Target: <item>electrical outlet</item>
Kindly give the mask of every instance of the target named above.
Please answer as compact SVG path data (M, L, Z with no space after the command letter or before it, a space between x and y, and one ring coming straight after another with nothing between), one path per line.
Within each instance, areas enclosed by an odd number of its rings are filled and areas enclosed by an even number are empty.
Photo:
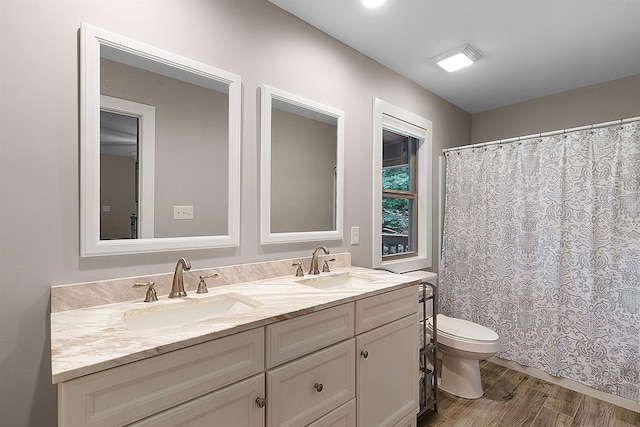
M359 226L352 226L351 229L351 245L359 245Z
M194 218L193 207L194 206L175 206L173 207L174 211L174 220L189 220Z

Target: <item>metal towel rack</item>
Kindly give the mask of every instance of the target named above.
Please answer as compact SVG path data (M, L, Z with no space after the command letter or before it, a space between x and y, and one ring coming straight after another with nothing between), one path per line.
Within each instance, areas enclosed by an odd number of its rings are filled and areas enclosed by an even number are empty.
M437 377L437 319L438 307L437 286L428 282L424 281L420 285L419 303L422 305L422 316L421 323L422 345L419 351L420 369L420 377L419 381L420 393L420 409L417 415L418 420L431 411L437 412L437 400L438 396ZM433 314L433 325L431 338L427 339L426 328L425 328L427 319L426 310L428 301L431 301ZM430 288L430 292L426 291Z

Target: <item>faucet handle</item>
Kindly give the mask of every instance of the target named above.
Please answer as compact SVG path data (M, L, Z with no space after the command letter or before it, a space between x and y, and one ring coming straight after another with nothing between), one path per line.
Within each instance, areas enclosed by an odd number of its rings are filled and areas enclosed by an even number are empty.
M330 272L330 268L329 267L328 262L332 262L337 260L334 258L330 258L332 259L324 259L324 262L322 272L326 273Z
M155 282L153 281L149 281L147 282L136 282L132 287L136 288L137 287L143 287L148 286L147 291L145 297L144 302L153 302L158 301L157 295L155 290L154 288Z
M201 278L200 279L196 293L200 294L204 293L208 293L207 285L206 284L205 280L206 278L217 277L218 275L217 273L213 273L208 275L202 276L198 276Z
M295 276L298 277L303 277L304 275L303 270L303 266L302 262L296 262L298 263L293 263L292 266L297 266L297 268Z

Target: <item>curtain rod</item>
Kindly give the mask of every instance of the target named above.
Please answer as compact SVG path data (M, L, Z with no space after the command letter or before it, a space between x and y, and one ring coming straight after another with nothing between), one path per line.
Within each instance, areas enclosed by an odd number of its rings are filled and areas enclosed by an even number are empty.
M571 128L522 136L497 140L469 145L444 149L441 151L444 153L452 151L457 151L488 146L492 145L503 144L530 139L558 135L576 131L594 129L629 123L637 121L640 121L640 116L635 117L594 124Z

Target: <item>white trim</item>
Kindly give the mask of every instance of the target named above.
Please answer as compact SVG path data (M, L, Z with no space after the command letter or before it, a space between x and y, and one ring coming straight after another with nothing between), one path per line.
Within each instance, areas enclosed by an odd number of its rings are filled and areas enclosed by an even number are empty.
M344 151L344 112L340 110L264 84L261 89L261 104L260 121L261 125L260 142L260 241L263 245L267 244L288 243L327 240L341 240L343 236ZM277 101L307 110L311 117L318 118L322 116L336 119L337 127L335 203L335 230L323 231L293 232L275 233L271 231L271 114L273 101Z
M431 121L375 97L373 105L373 188L372 255L372 266L385 268L398 272L405 272L432 267L432 135L433 125ZM417 150L418 172L418 252L416 256L386 261L382 262L382 238L381 234L382 214L380 208L382 204L382 128L390 128L421 140Z
M82 257L223 247L237 247L239 243L240 222L241 128L241 80L239 76L90 25L82 22L80 41L80 148L81 155L80 182L81 189L80 200L80 253ZM120 51L135 55L147 64L162 68L164 74L169 70L187 72L192 82L229 93L229 144L228 164L229 172L228 229L225 235L187 237L110 240L100 240L99 217L99 198L100 184L99 180L100 102L100 70L101 46L106 46L112 55Z
M384 128L394 131L399 134L408 135L420 139L425 139L427 136L427 131L425 128L416 125L411 122L407 122L408 117L403 120L403 119L395 117L386 112L386 110L383 112L384 116L383 120L384 124ZM401 114L396 112L397 116Z

